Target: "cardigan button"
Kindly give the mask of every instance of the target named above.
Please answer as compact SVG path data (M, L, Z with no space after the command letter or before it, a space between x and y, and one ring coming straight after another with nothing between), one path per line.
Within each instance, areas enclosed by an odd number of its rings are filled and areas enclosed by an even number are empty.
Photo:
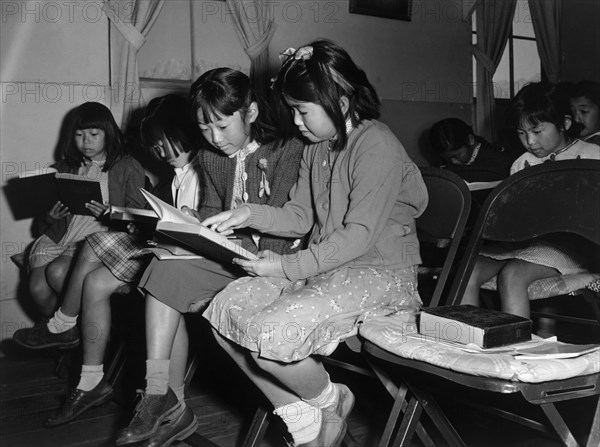
M324 202L322 205L322 207L324 210L328 210L329 208L329 204L328 202Z

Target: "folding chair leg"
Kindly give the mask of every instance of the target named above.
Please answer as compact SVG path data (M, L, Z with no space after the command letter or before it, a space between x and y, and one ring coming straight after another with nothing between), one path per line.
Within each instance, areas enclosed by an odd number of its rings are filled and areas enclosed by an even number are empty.
M105 375L107 381L114 387L116 384L122 372L124 367L125 361L124 353L125 353L126 342L123 337L119 342L119 343L112 359L110 362Z
M596 404L595 414L592 422L591 429L586 446L587 447L593 447L600 446L600 395L597 400L597 406Z
M422 406L414 396L409 402L406 409L400 426L398 430L397 435L392 445L394 447L403 447L409 445L412 439L415 429L423 410Z
M542 403L538 406L543 410L551 424L554 429L560 438L567 447L578 447L579 445L556 408L553 403Z
M271 413L267 409L262 406L259 406L256 411L253 418L250 428L242 444L242 447L258 447L260 444L268 427L270 421Z
M379 447L384 447L389 445L393 434L396 423L400 417L401 414L406 405L405 401L408 388L403 384L398 388L392 408L381 439L380 440Z
M450 422L437 402L431 394L420 388L414 386L409 382L406 384L421 404L440 432L447 441L450 446L465 447L465 443Z

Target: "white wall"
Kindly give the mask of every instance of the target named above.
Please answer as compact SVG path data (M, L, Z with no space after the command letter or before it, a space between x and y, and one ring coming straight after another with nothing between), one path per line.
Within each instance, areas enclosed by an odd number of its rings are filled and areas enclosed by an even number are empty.
M87 100L106 103L105 91L108 84L108 24L100 9L100 1L76 2L4 1L0 2L1 11L0 32L0 84L1 90L0 113L0 160L2 168L2 185L21 171L47 165L53 161L60 126L67 111ZM30 220L14 221L3 192L0 198L1 263L0 280L0 339L11 337L14 330L31 323L30 317L23 312L24 303L17 301L19 271L10 260L11 255L21 250L32 239L29 231Z

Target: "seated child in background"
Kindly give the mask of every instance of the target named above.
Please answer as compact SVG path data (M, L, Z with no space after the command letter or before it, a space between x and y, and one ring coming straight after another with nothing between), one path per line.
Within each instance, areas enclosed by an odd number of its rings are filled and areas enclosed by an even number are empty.
M58 298L62 293L75 254L87 235L108 229L99 218L110 204L119 206L140 207L145 201L138 188L144 186L145 175L142 166L134 159L126 154L124 138L109 109L100 103L87 102L72 110L67 117L67 127L64 141L60 142L61 150L61 159L55 166L59 172L79 174L100 181L103 203L91 202L85 205L94 215L72 215L66 206L58 202L42 216L34 221L34 234L41 234L33 243L28 257L29 272L29 290L34 301L45 318L49 317L57 310ZM46 320L34 326L36 332L47 331ZM14 339L18 343L27 345L27 340L19 336ZM70 345L75 345L79 342L74 338L69 338ZM57 328L53 326L50 330L55 332Z
M200 163L202 170L202 202L197 215L201 220L223 210L234 209L247 203L262 204L280 208L288 199L289 193L297 178L304 145L299 139L281 139L281 132L269 113L270 107L252 90L249 77L238 71L227 68L219 68L205 72L193 85L191 89L192 112L203 136L212 149L201 150ZM128 426L118 433L117 446L146 440L144 445L161 446L174 439L183 439L193 432L198 424L192 410L185 405L184 380L188 355L188 335L184 314L202 307L228 284L246 273L235 264L218 262L210 259L176 260L152 260L139 282L139 289L146 295L146 389ZM242 231L235 234L244 248L254 253L267 250L280 254L295 252L299 247L298 236L282 237L263 234L259 231Z
M483 138L474 134L473 130L467 123L457 118L448 118L435 123L429 131L429 139L433 149L441 159L441 166L455 172L470 182L475 181L486 181L499 180L507 177L512 160L502 147L489 143ZM491 171L488 177L479 170Z
M539 279L585 271L586 256L567 240L558 238L539 238L524 244L487 244L477 260L461 304L479 305L479 294L481 285L497 275L497 285L503 311L529 318L530 312L529 299L527 288L533 282ZM583 158L600 160L600 147L572 137L572 118L568 97L565 91L556 85L548 83L533 83L525 86L514 98L509 109L509 125L515 129L521 142L527 151L513 163L510 172L513 174L528 167L546 162Z
M111 297L120 286L129 283L136 283L151 259L140 251L147 247L145 235L119 231L105 231L88 235L69 280L63 302L58 312L68 316L69 322L61 324L54 317L45 326L55 328L59 333L45 329L21 329L15 333L15 338L24 346L35 349L51 346L70 347L73 341L80 341L76 321L81 310L81 323L83 343L83 362L80 380L74 392L70 393L56 416L51 417L45 422L45 426L55 426L69 422L89 408L110 400L113 394L112 386L103 379L103 362L111 328ZM184 207L197 208L200 200L200 188L199 167L197 153L200 141L198 129L191 120L188 101L175 95L169 95L151 100L141 124L141 141L157 157L174 169L172 179L157 186L152 192L179 208Z
M570 95L571 107L573 119L581 128L579 135L581 139L589 143L600 145L600 83L592 81L581 81L572 87Z
M328 41L319 40L297 50L289 49L283 54L287 57L274 83L274 91L289 110L294 124L310 144L305 149L297 183L290 193L290 200L280 208L250 203L207 219L204 223L225 234L244 227L282 236L309 235L309 247L292 256L283 256L265 251L257 261L236 261L249 275L232 283L216 296L203 315L212 324L218 342L269 400L286 425L296 447L338 447L346 433L346 420L353 407L355 397L346 385L331 382L321 357L332 353L343 338L353 335L364 320L395 313L412 322L421 303L417 288L417 265L421 262L414 221L427 206L428 194L420 172L396 137L387 126L378 121L380 100L365 73L340 46Z

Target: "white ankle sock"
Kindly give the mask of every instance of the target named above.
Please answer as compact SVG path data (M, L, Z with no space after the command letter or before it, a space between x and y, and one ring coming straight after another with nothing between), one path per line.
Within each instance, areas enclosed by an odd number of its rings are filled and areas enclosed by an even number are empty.
M310 405L304 401L300 401L282 406L275 409L273 413L282 418L294 440L294 444L300 444L307 443L317 438L321 428L322 423L322 419L320 410Z
M170 360L166 360L162 359L158 360L146 360L146 392L149 394L167 394L169 383L169 368Z
M80 380L79 384L77 385L77 389L84 391L90 391L96 387L100 382L104 376L103 369L103 364L99 365L82 365Z
M54 334L61 333L65 332L75 326L77 322L77 316L72 317L62 313L61 308L59 308L55 313L53 317L49 320L47 324L49 332Z
M310 405L319 409L322 409L336 404L339 394L339 390L336 384L335 384L328 380L328 383L324 390L317 397L310 399L302 399Z
M172 387L171 385L171 388L178 400L180 402L185 405L185 401L184 390L185 386L183 385L182 385L178 387Z

